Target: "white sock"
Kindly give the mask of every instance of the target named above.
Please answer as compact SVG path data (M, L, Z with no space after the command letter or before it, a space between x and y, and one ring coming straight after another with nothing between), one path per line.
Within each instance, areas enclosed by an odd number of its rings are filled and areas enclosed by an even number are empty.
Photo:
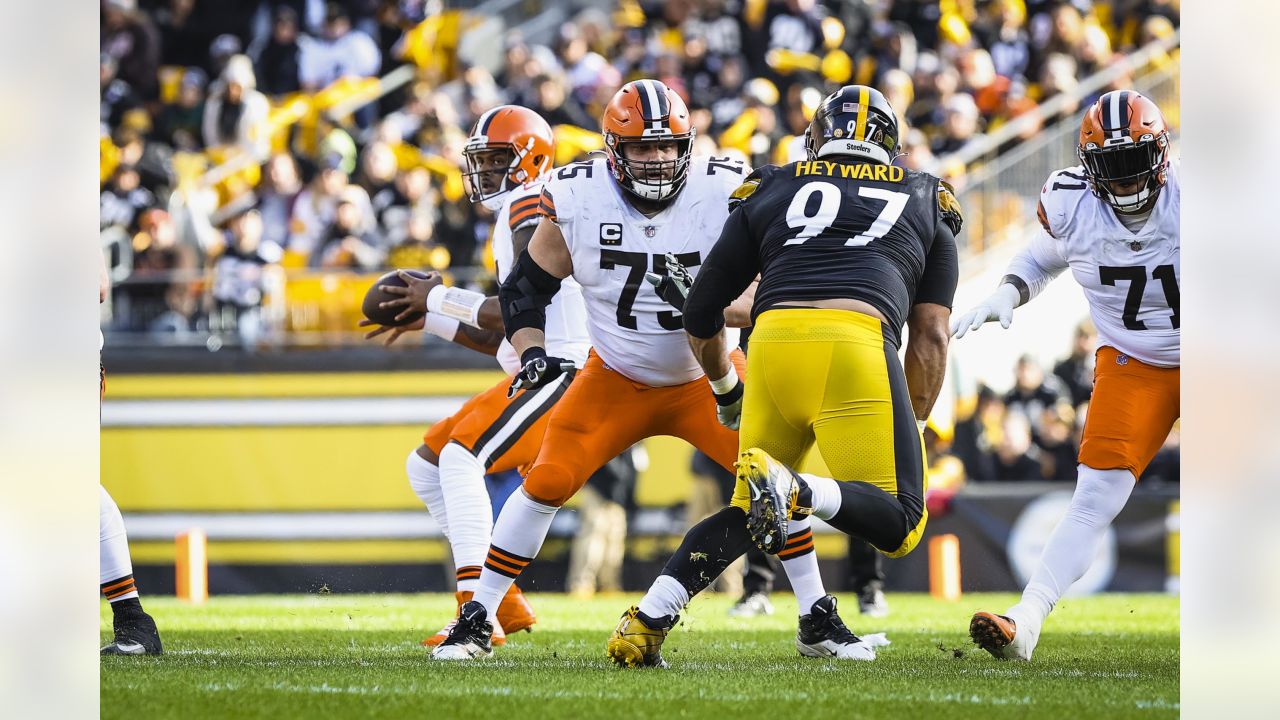
M492 541L473 599L485 607L492 622L501 600L519 574L537 554L543 543L559 508L534 501L521 489L512 493L504 505L493 528Z
M101 589L111 603L139 596L132 578L132 567L127 538L122 516L118 507L104 487L100 486L100 579Z
M807 485L812 495L813 515L825 520L829 520L837 514L841 506L842 497L837 480L829 478L806 473L800 475Z
M440 453L440 481L450 528L450 543L458 578L458 591L474 591L490 545L493 523L490 499L484 480L485 466L460 444L450 442Z
M690 596L687 590L674 577L667 575L659 575L639 604L639 609L648 616L656 619L665 616L674 616L680 613L690 600Z
M826 594L820 574L816 553L813 547L811 520L807 516L802 519L790 521L788 527L788 546L778 554L797 599L801 616L809 613L812 605Z
M450 532L438 466L421 457L415 449L406 458L406 471L412 491L422 500L430 514L448 539Z
M1099 470L1080 464L1078 468L1078 480L1068 511L1053 532L1045 547L1041 558L1018 603L1006 613L1018 623L1031 623L1038 629L1063 593L1087 571L1109 526L1125 505L1136 483L1134 476L1125 469Z

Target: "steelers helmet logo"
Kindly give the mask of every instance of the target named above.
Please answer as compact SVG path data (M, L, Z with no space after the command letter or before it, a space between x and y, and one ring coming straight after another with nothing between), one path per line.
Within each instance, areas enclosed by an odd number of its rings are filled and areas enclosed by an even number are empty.
M841 138L844 134L842 129L838 128L837 127L834 131L834 137L839 138Z

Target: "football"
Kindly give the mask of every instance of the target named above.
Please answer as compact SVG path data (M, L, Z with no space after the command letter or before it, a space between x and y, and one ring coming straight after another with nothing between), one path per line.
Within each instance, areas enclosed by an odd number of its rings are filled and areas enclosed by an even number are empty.
M362 311L365 317L374 322L384 326L397 327L407 325L420 320L425 316L425 312L415 312L399 321L395 319L403 308L385 308L379 307L380 303L402 297L383 291L380 286L389 286L406 287L405 281L398 275L398 271L394 270L379 277L370 287L366 293L362 305ZM416 278L427 278L429 274L416 270L405 270Z

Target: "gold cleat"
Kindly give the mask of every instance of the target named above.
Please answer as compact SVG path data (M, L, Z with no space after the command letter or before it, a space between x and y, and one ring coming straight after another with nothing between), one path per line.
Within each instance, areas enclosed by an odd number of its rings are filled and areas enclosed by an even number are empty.
M643 615L637 606L632 606L622 616L607 644L606 653L618 665L624 667L654 667L667 668L668 665L661 655L661 646L670 629L678 620L678 616L667 621L667 627L660 627L663 623Z
M740 453L736 466L738 480L746 484L750 492L747 527L752 540L764 553L775 554L784 549L787 540L789 519L798 515L812 514L812 508L799 506L800 479L791 469L774 459L760 448L750 448Z

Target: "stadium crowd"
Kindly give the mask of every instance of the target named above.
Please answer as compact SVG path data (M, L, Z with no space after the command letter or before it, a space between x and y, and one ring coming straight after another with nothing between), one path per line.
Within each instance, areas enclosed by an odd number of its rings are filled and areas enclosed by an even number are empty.
M603 105L622 83L641 76L661 79L688 99L698 135L694 153L744 156L752 165L787 161L821 96L846 81L879 86L902 116L904 164L932 168L943 158L1134 49L1177 28L1176 0L943 0L937 3L878 0L624 0L605 10L593 3L573 15L546 45L507 33L495 72L457 60L459 38L478 18L435 0L101 0L101 222L118 278L113 329L167 333L231 325L249 345L259 332L263 300L310 270L368 271L409 266L448 270L458 281L484 285L491 215L468 201L460 173L462 144L476 116L504 101L533 107L558 129L558 165L600 148L598 121ZM412 69L408 81L383 94L376 81L403 66ZM964 168L942 165L939 172L962 183Z

